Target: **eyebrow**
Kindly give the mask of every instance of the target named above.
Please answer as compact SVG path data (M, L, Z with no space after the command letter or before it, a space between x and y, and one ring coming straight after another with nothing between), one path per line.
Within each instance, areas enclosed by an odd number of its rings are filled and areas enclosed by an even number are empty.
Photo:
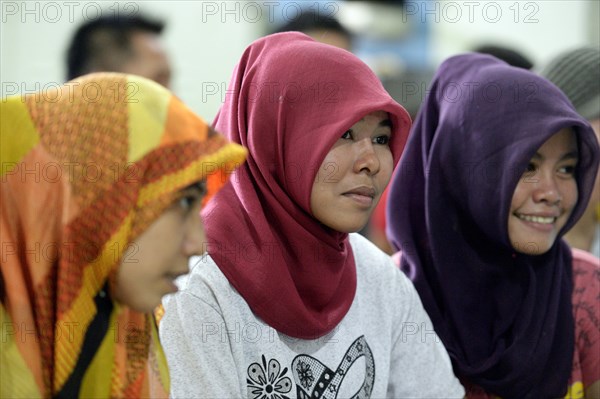
M576 160L579 158L577 150L574 150L567 153L563 155L560 159L560 161L567 160L575 159ZM542 155L537 152L533 155L533 157L531 158L538 160L543 160L545 159Z
M178 190L180 192L185 192L194 191L205 192L207 188L206 185L206 179L205 179L198 181Z
M388 127L392 128L392 123L390 119L384 119L386 120L382 120L379 124L380 127Z
M391 120L390 119L386 119L379 122L378 127L389 127L391 130L393 127L393 125ZM360 122L364 121L364 119L363 117L360 121ZM350 128L347 130L351 131L354 129Z

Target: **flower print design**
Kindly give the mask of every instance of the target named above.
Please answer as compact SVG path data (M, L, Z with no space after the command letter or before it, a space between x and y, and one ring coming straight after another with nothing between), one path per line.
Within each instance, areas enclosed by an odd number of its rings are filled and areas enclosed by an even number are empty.
M297 364L297 369L298 376L300 380L301 385L306 389L308 389L314 381L314 377L311 369L309 364L305 362L301 361Z
M247 381L248 397L252 399L291 399L284 394L291 392L292 387L291 379L285 376L288 371L287 367L282 370L280 364L277 360L272 359L267 363L265 356L262 354L262 364L258 363L252 363L248 368L247 375L248 373Z
M360 368L364 367L365 378L360 387L352 397L355 398L370 398L375 380L375 364L373 354L364 336L360 336L352 343L344 355L336 370L328 368L325 364L310 355L302 354L296 356L293 360L290 370L295 381L298 392L298 398L328 398L333 399L337 398L340 390L343 385L349 370L354 367ZM364 364L356 363L359 358L364 358ZM358 381L351 381L354 386Z

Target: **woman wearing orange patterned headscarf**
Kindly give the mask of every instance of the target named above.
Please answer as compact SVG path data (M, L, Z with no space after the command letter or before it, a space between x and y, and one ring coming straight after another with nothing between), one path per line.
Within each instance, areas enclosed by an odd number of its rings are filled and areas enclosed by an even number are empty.
M162 296L175 290L173 279L186 272L188 257L203 252L203 229L198 213L202 203L221 186L228 172L245 159L245 151L240 145L228 143L162 86L141 78L118 74L93 74L50 91L2 100L0 191L1 195L0 324L2 331L0 358L0 397L165 397L169 390L168 373L152 313Z

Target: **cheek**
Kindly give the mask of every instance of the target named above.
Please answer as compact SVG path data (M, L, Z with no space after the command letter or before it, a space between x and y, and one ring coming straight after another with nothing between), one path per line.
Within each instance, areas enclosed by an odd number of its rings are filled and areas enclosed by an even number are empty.
M320 167L315 177L311 192L310 202L311 212L316 216L320 215L323 207L330 202L330 195L332 192L332 184L340 180L340 172L338 151L334 148L327 154Z
M318 182L323 183L329 183L338 182L343 174L343 171L345 167L344 163L344 159L349 159L349 156L344 157L343 147L334 147L327 155L324 159L321 165L317 176Z
M119 271L119 275L123 280L128 282L134 279L138 268L139 268L140 262L144 260L140 258L140 244L137 242L131 242L127 247L126 251L123 254L120 262Z
M326 182L328 178L327 174L321 169L317 175L313 184L311 192L310 201L310 209L313 215L318 218L321 213L322 213L322 209L326 204L330 203L329 193L330 191L329 189L330 185Z
M394 169L393 158L391 150L387 149L379 152L378 156L380 164L380 170L378 174L378 177L383 184L383 187L387 185L391 179L392 174Z
M529 191L528 191L527 186L523 181L523 179L520 179L516 187L512 197L510 209L511 213L519 208L525 202L529 195Z
M568 211L572 211L577 203L578 199L578 190L576 181L573 178L572 180L566 181L562 189L563 195L564 206Z
M139 295L140 289L139 285L143 284L145 275L141 271L140 259L132 255L129 250L124 256L117 273L117 282L115 290L116 299L122 303L127 305L131 305L131 297Z

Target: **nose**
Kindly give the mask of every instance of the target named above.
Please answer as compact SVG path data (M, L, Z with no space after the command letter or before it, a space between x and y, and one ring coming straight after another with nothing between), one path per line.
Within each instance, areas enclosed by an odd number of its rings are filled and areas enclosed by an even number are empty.
M360 173L364 171L369 175L374 175L378 173L380 169L380 161L373 144L370 138L366 138L354 143L356 157L354 164L354 173Z
M189 218L185 226L185 234L182 245L182 252L187 257L201 255L205 252L206 246L205 234L202 220L199 214L196 214L194 218Z
M559 203L562 199L562 195L560 191L559 185L557 184L556 177L549 173L537 173L536 178L539 180L535 183L535 187L533 193L533 198L534 202L539 203L546 203L550 205L554 205Z

